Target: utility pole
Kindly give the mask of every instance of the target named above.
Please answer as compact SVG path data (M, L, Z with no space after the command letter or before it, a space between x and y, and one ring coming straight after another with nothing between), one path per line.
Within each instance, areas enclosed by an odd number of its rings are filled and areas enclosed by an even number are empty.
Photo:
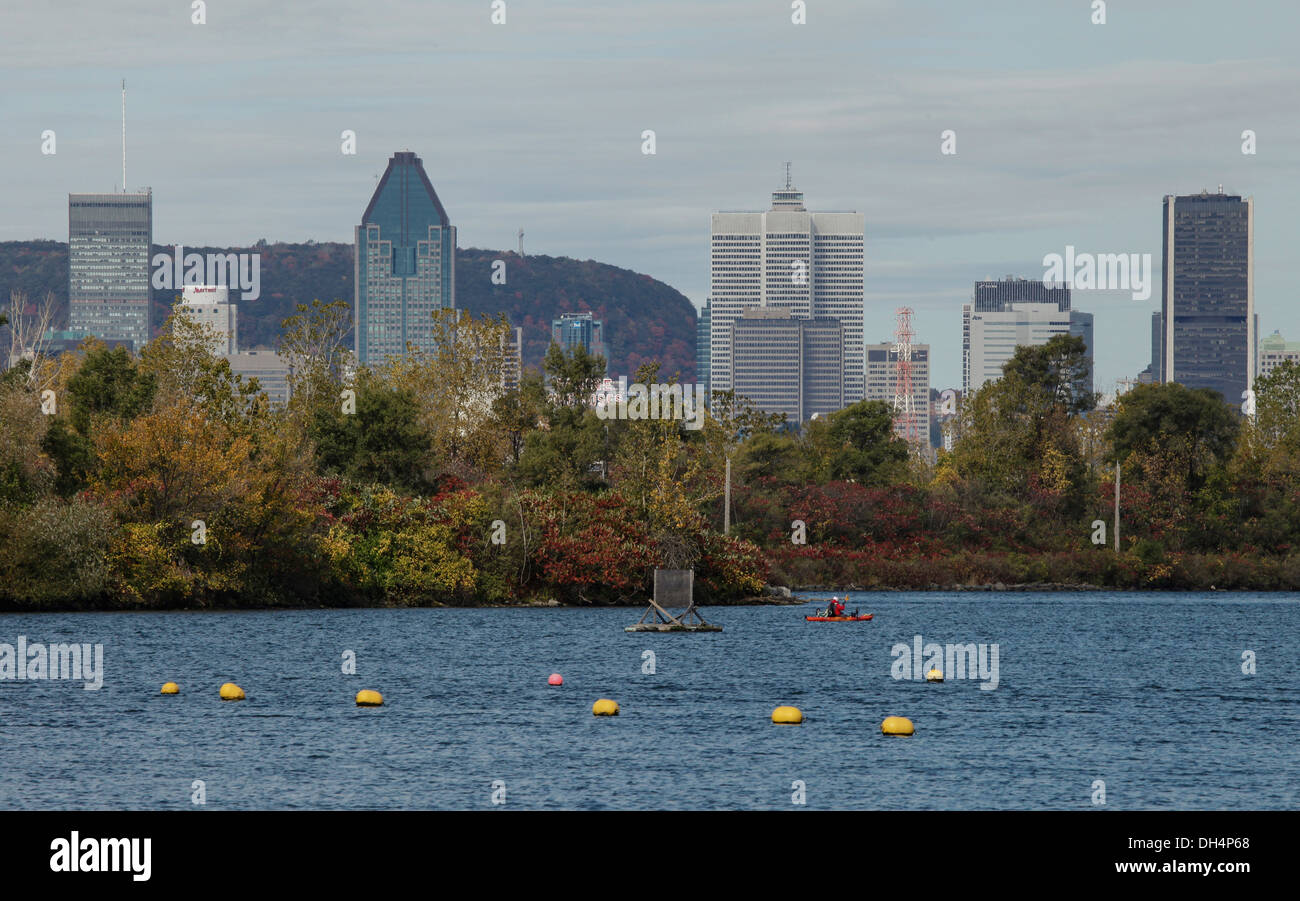
M1114 534L1114 548L1117 555L1120 550L1120 501L1121 479L1121 468L1118 459L1115 465L1115 479L1114 524L1113 532Z
M730 520L730 474L731 468L729 455L725 460L725 476L724 499L724 535L729 534Z

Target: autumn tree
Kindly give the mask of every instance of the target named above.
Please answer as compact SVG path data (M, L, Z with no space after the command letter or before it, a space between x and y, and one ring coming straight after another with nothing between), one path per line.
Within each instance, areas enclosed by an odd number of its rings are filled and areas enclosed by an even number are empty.
M421 422L431 437L436 459L451 472L462 477L476 473L494 471L504 464L506 437L493 413L493 404L505 394L504 381L510 331L504 316L472 316L451 308L433 311L429 351L409 345L406 354L389 359L378 371L392 385L410 388L419 405Z

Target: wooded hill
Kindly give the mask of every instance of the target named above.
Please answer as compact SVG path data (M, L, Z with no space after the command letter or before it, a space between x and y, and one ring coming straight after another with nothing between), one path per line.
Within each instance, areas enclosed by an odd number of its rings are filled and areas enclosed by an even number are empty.
M610 374L632 374L645 362L659 360L663 376L679 375L685 382L695 381L695 307L683 294L650 276L595 261L468 248L457 250L457 306L476 314L505 312L512 326L523 328L523 365L538 368L550 340L550 321L563 312L591 312L603 322ZM261 297L254 301L237 300L240 347L275 346L283 319L292 314L296 303L353 299L353 245L342 243L260 243L249 247L221 248L185 246L186 253L260 252ZM0 243L0 308L7 307L12 290L24 291L33 303L52 290L59 304L56 327L67 327L68 249L66 242L35 240ZM156 331L165 320L176 292L155 291L152 321ZM506 285L492 285L492 262L505 261ZM155 245L151 254L172 253L172 246Z

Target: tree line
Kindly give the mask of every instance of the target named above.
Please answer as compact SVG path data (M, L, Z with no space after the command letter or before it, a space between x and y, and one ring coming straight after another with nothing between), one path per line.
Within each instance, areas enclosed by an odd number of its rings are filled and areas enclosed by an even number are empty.
M138 356L88 339L77 352L24 360L0 377L0 602L7 608L190 608L227 606L638 603L650 592L654 567L694 568L701 603L738 602L760 595L765 585L920 588L1046 582L1137 588L1295 588L1300 582L1300 367L1287 364L1256 382L1256 412L1246 418L1215 394L1174 384L1139 386L1104 408L1086 391L1087 361L1081 340L1061 335L1042 347L1020 347L1001 377L962 401L951 449L930 460L896 437L890 405L868 400L797 427L728 392L715 392L701 428L688 430L679 419L601 419L591 403L606 369L603 358L550 346L541 365L507 390L502 379L505 318L445 311L434 316L435 348L357 369L348 350L348 305L315 301L283 320L279 351L291 361L291 399L281 408L210 352L212 335L178 311ZM1121 549L1111 547L1110 530L1116 467L1122 475ZM675 381L652 362L637 368L635 382ZM732 475L730 533L724 534L724 479Z

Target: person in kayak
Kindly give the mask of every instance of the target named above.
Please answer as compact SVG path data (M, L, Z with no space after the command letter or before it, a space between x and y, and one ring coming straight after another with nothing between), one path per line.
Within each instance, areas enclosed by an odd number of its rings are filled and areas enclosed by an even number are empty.
M830 607L830 616L844 616L845 604L836 597L832 599Z

